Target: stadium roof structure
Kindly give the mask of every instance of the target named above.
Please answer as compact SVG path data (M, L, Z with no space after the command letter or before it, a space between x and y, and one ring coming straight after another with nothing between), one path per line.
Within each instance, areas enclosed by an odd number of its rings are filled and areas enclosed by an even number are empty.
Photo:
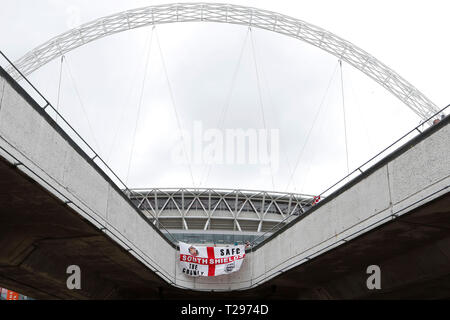
M274 192L247 190L217 189L202 189L168 188L166 189L133 189L127 192L133 203L156 225L162 224L166 229L201 230L208 230L264 232L269 231L278 224L285 224L304 213L313 205L314 197L310 195L306 195L291 193Z
M33 72L52 60L68 52L88 43L116 33L147 26L170 23L193 22L210 22L234 24L258 28L274 32L306 42L327 52L346 62L362 72L383 87L400 100L420 117L426 119L439 111L438 107L422 93L392 69L362 49L350 42L326 30L301 20L275 12L237 5L216 3L175 3L151 6L125 11L97 19L65 32L40 45L23 56L14 63L24 76ZM22 76L12 68L8 71L17 81Z
M97 19L65 32L53 38L30 51L14 63L20 73L12 68L7 71L17 80L30 74L54 59L86 44L113 34L142 27L171 23L192 22L208 22L233 24L263 29L303 41L329 53L359 70L383 87L424 120L428 119L439 111L434 103L396 72L368 53L350 42L326 30L301 20L282 14L260 9L236 5L215 3L176 3L151 6L125 11ZM214 189L175 189L125 189L130 198L154 224L169 230L217 230L261 233L287 223L297 216L302 215L314 202L313 196L261 191Z

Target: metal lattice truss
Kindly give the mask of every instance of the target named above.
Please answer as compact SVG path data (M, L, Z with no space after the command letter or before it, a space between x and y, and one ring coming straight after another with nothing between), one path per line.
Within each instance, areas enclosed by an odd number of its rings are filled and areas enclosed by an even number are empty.
M308 195L259 191L220 189L132 189L128 195L132 202L157 226L163 225L166 229L244 231L264 232L279 224L285 224L302 214L312 206L313 197Z
M16 66L26 76L52 60L78 47L106 36L124 31L146 26L169 23L188 22L214 22L236 24L268 30L304 41L329 53L355 67L385 88L410 108L423 119L427 119L439 111L435 104L397 73L363 50L351 43L323 29L305 22L301 20L277 13L248 7L226 4L202 3L183 3L152 6L122 12L101 18L82 25L57 36L26 54L15 62ZM21 76L10 70L13 77L18 80Z

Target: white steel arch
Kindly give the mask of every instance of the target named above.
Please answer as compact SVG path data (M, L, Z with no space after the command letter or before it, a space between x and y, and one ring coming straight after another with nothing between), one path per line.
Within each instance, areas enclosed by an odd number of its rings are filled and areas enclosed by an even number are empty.
M371 78L399 99L424 120L430 117L439 111L436 105L412 85L393 70L360 48L328 31L298 19L274 12L248 7L228 4L210 3L176 3L144 7L126 11L100 18L63 33L42 44L29 52L15 62L16 67L26 76L52 60L78 47L106 36L128 30L145 26L169 23L188 22L216 22L243 25L268 30L304 41L325 51L350 64ZM8 70L17 81L21 77L14 70Z

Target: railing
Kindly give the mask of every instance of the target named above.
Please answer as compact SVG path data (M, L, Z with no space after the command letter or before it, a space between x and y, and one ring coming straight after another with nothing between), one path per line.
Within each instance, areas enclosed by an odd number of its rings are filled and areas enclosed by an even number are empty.
M381 151L332 185L320 193L317 198L322 199L349 183L369 169L379 161L381 157L387 156L387 153L396 150L418 135L422 134L426 130L433 125L429 125L432 119L439 119L439 115L444 115L445 110L450 107L450 104L449 104L419 124ZM259 238L264 237L268 232L272 234L277 231L288 226L303 215L299 215L288 223L283 223L291 217L287 217L255 239L251 243L252 249ZM412 137L405 139L409 136L414 133L416 134ZM363 168L370 165L370 167L364 171ZM406 140L402 144L399 143L404 140ZM423 129L426 125L428 128Z
M131 190L108 165L94 149L89 144L69 123L58 111L41 93L21 72L7 57L1 50L0 53L1 57L23 78L20 79L26 81L19 84L36 102L57 124L63 131L71 137L74 141L99 168L115 183L117 187L121 189L126 194L131 192ZM175 238L161 223L160 226L176 242ZM8 68L2 68L6 70ZM156 218L152 215L154 219Z
M131 189L128 195L132 200L140 200L143 205L145 201L153 201L150 205L151 209L158 211L166 209L166 203L169 199L178 200L177 204L184 210L189 210L192 203L197 200L205 205L201 208L205 211L216 211L209 206L215 206L218 202L223 201L226 203L218 205L218 209L228 210L230 213L244 211L246 207L242 202L246 202L248 207L257 214L256 209L266 212L271 212L280 213L281 215L293 213L296 208L302 209L305 206L310 206L314 199L314 196L310 195L295 193L276 192L259 190L231 189L199 188L149 188L145 189ZM176 205L170 209L179 209ZM257 204L256 208L251 205ZM267 209L272 206L272 210ZM174 206L175 204L167 204Z
M99 166L108 177L128 196L134 191L138 191L138 189L130 189L118 176L99 155L53 106L40 92L21 72L5 55L1 50L0 54L11 67L18 72L25 82L20 85L41 107L51 117L55 119L62 130L67 133L86 154L91 160ZM412 139L423 132L424 126L430 126L431 120L443 114L446 109L450 107L449 104L436 113L416 126L394 142L348 174L326 189L318 195L321 199L347 184L366 171L365 167L370 166L369 168L376 163L384 156L395 148L399 148ZM252 245L256 243L258 239L286 227L297 219L301 217L304 213L296 217L288 216L270 229L252 241ZM159 222L159 226L166 232L162 234L167 234L177 243L175 237ZM278 192L266 192L272 194L282 194ZM157 221L156 217L150 213L155 222ZM229 191L228 189L220 189L218 190ZM56 120L61 119L62 123ZM255 191L257 192L264 192L266 191ZM27 90L26 87L32 88ZM247 191L253 191L255 190L244 190ZM37 102L41 99L41 103ZM413 137L408 137L415 134ZM290 219L288 223L285 222Z
M313 199L314 195L297 193L289 192L271 191L263 190L241 189L221 188L179 188L175 187L153 188L133 188L129 190L137 193L148 193L156 191L162 193L169 192L167 193L180 192L191 193L198 194L208 192L213 192L219 194L232 194L241 193L245 195L249 195L266 194L271 196L290 197L292 196L302 198L309 198Z
M422 121L421 123L412 129L381 151L348 174L342 178L334 184L326 189L317 196L321 197L326 195L325 194L335 191L338 186L343 186L340 184L344 182L344 185L352 180L366 171L367 170L363 170L363 167L366 167L370 164L369 168L380 160L381 156L386 156L388 151L393 151L393 147L399 148L418 135L422 134L425 130L432 126L427 124L434 118L436 118L440 115L443 115L445 110L450 107L450 105L448 105L427 119ZM403 140L409 136L414 133L416 134L402 144L398 144ZM429 127L424 130L423 127L429 125ZM347 180L352 176L355 176L350 180ZM422 127L422 130L419 129Z
M2 68L5 69L15 70L21 77L21 83L19 84L36 102L56 123L64 132L70 136L81 150L111 179L116 186L124 192L128 198L132 193L142 191L139 189L132 189L127 186L94 149L57 110L48 99L47 100L44 96L14 64L1 50L0 55L11 68ZM256 194L263 193L273 196L299 197L312 198L312 196L308 195L292 193L285 193L274 191L250 190L213 189L212 190L219 192L225 192L238 191L245 194L252 193ZM157 228L164 230L163 234L167 237L170 237L173 243L177 244L177 240L151 212L147 212L152 216L153 223L157 223ZM163 190L182 190L182 188L164 188ZM193 189L197 191L201 189ZM136 206L139 211L140 209Z

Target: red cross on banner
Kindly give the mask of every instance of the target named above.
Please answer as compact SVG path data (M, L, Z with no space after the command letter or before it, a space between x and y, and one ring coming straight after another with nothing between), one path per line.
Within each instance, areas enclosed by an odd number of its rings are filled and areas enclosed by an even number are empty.
M245 246L243 245L222 247L211 247L192 245L180 242L180 264L182 273L192 276L214 276L231 273L239 270L245 256Z
M207 247L207 251L208 259L214 259L215 257L214 251L214 247ZM209 265L208 268L208 276L215 276L215 265Z

